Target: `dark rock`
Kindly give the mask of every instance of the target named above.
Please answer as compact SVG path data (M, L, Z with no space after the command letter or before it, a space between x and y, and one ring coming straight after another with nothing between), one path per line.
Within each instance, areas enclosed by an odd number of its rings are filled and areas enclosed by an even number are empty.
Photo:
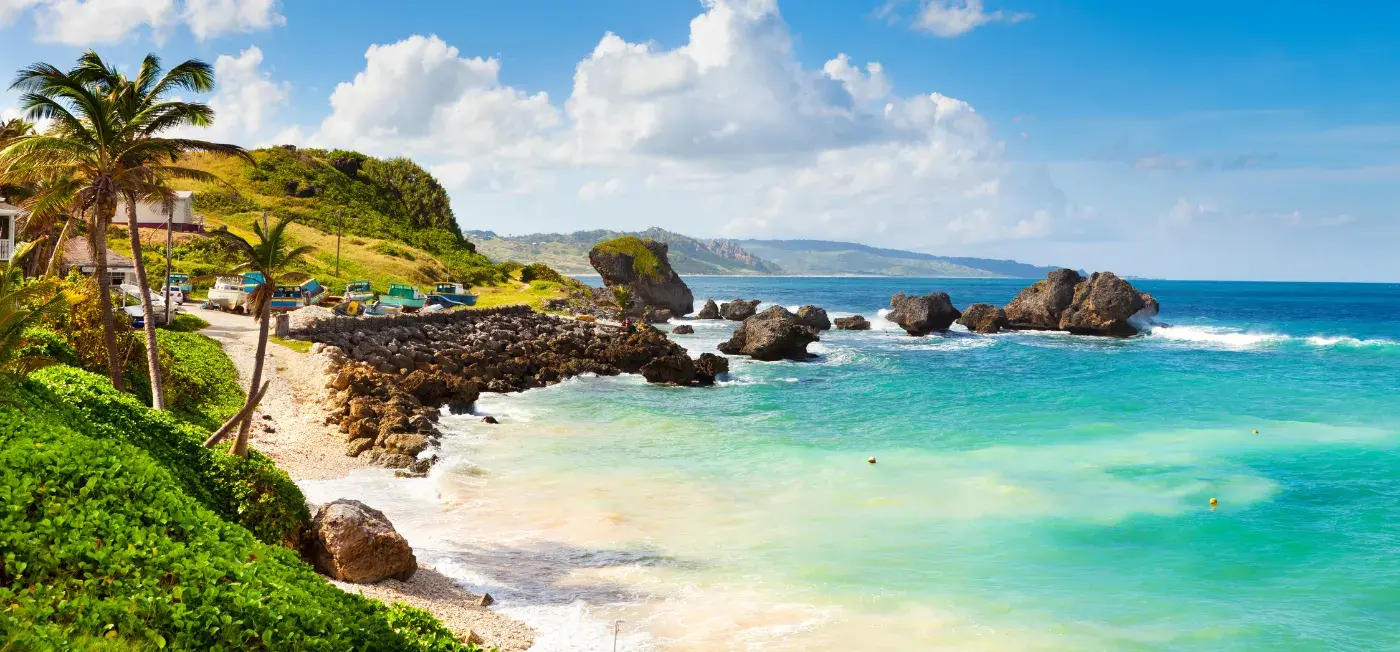
M832 325L825 310L819 307L811 305L804 305L799 308L796 314L800 322L818 331L830 330Z
M1097 272L1076 286L1072 303L1063 313L1058 327L1074 334L1119 337L1128 337L1138 333L1138 328L1129 321L1147 306L1143 296L1130 284L1110 272Z
M647 381L651 383L679 385L687 385L695 379L696 373L696 367L693 360L683 352L666 357L653 359L642 367L640 371Z
M908 334L918 336L924 335L936 331L944 332L962 315L953 305L947 292L936 292L921 296L907 296L902 292L891 298L891 311L886 318L905 329Z
M800 322L796 316L781 306L774 305L761 313L745 319L729 340L718 347L721 352L732 355L746 355L755 359L768 361L785 359L804 360L815 356L807 352L806 348L810 343L820 341L816 331Z
M703 385L713 384L717 377L729 372L729 362L727 358L706 352L702 354L695 362L696 374L696 380Z
M489 424L499 424L499 421L495 417L487 415L481 419L482 423Z
M694 330L693 326L683 324L675 327L671 332L675 334L694 334L695 330Z
M642 240L632 236L625 237L595 245L589 253L589 261L602 277L606 287L625 286L631 289L634 299L646 306L665 307L678 316L693 312L693 296L690 290L671 267L668 260L668 245L651 240ZM655 264L647 264L653 257Z
M655 324L668 322L674 315L670 309L649 306L644 309L643 319L646 323Z
M736 300L720 305L720 313L724 319L732 321L742 321L752 316L756 313L756 306L761 302L758 300L752 300L748 301L741 299L734 299Z
M476 602L477 606L482 607L487 607L494 604L494 598L488 593L483 593Z
M720 311L718 306L713 299L708 299L696 317L697 319L716 320L721 318Z
M839 317L834 320L835 327L840 330L854 330L859 331L870 330L871 324L862 316L857 315L849 317Z
M1007 319L1004 309L985 303L979 303L971 305L964 311L958 321L970 331L983 334L992 334L999 333L1001 329L1007 326Z
M311 556L317 570L337 580L359 583L371 583L391 578L406 581L416 573L417 563L412 549L404 538L398 534L383 513L358 501L341 499L323 506L318 510L312 522Z
M1047 279L1037 282L1021 291L1005 308L1006 317L1010 328L1033 330L1059 330L1062 315L1074 300L1075 286L1085 279L1077 272L1070 269L1059 269L1049 273Z
M1144 302L1144 306L1134 318L1134 320L1143 323L1149 322L1156 318L1160 311L1160 304L1151 294L1143 293L1142 296Z

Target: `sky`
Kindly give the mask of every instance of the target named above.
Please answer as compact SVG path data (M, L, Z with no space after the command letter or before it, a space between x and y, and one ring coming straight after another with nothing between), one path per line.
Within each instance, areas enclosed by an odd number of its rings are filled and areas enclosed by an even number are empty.
M1400 281L1400 3L1375 1L853 0L555 0L383 2L344 0L0 0L0 73L40 61L66 67L89 47L129 70L154 51L169 64L193 57L214 63L219 87L207 97L219 117L200 137L252 146L291 144L412 157L445 183L461 226L507 234L658 226L696 237L836 239L945 255L996 257L1138 276L1187 279ZM17 115L18 94L0 90L0 118Z

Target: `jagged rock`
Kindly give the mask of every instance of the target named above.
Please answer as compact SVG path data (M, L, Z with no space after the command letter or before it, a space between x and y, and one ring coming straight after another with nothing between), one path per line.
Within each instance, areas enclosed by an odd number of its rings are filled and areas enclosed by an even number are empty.
M1062 268L1049 273L1046 280L1039 281L1024 289L1009 303L1004 307L1009 326L1015 329L1038 330L1059 330L1062 315L1074 300L1075 286L1084 280L1082 276L1074 270Z
M718 375L729 373L729 362L727 358L706 352L700 355L695 362L696 380L703 385L713 384Z
M694 334L695 330L694 330L693 326L683 324L675 327L671 332L674 334Z
M649 306L643 311L643 321L650 324L666 323L675 315L668 309Z
M839 317L834 320L835 327L840 330L850 330L859 331L870 330L871 326L870 322L860 315L846 317Z
M819 307L811 305L804 305L799 308L796 315L801 323L812 328L817 331L831 330L832 325L825 310Z
M641 368L641 373L649 383L687 385L695 379L696 373L696 367L693 360L683 352L666 357L653 359Z
M494 600L492 596L488 593L484 593L477 599L477 606L482 607L487 607L494 604Z
M383 446L390 451L416 457L419 453L428 448L429 444L427 437L418 434L406 433L393 433L384 438Z
M492 425L499 424L499 421L493 416L488 415L481 419L482 423L488 424Z
M317 570L338 580L359 583L371 583L391 578L407 581L416 572L417 563L412 549L404 538L398 534L383 513L358 501L341 499L322 506L317 512L312 522L311 556Z
M953 305L947 292L936 292L921 296L908 296L901 292L891 298L891 311L886 318L905 329L909 335L921 336L936 331L946 331L962 315Z
M1151 294L1143 293L1142 296L1144 303L1144 307L1134 316L1133 320L1139 323L1145 323L1150 322L1157 317L1160 311L1160 304Z
M598 271L607 287L625 286L631 289L634 298L643 305L668 308L675 315L685 315L693 312L693 294L668 262L668 245L651 240L642 240L633 236L626 236L596 245L589 251L590 264Z
M761 313L745 319L729 340L719 345L720 352L732 355L745 355L755 359L768 361L785 359L804 360L815 356L807 352L806 348L810 343L820 341L816 331L801 323L795 315L781 306L775 305Z
M721 318L719 307L713 299L708 299L702 308L696 316L697 319L713 320L717 320Z
M756 306L761 302L758 300L752 300L734 299L736 300L720 305L720 313L724 319L732 321L742 321L752 316L756 313Z
M999 333L1003 327L1007 327L1007 319L1004 309L985 303L978 303L970 306L964 311L958 321L970 331L983 334L992 334Z
M1129 321L1147 306L1143 296L1130 284L1110 272L1097 272L1076 286L1072 303L1063 313L1058 327L1074 334L1119 337L1127 337L1137 334L1138 329Z

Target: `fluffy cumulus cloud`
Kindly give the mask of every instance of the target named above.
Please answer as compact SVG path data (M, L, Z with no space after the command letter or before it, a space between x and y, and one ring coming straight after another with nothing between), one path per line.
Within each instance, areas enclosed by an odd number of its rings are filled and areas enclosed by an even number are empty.
M285 18L279 13L278 0L120 0L0 0L0 26L11 23L27 10L32 10L37 40L81 46L119 42L144 29L159 42L174 28L184 24L201 40L228 34L261 30L285 24Z
M263 69L264 55L260 48L252 45L235 56L221 55L215 60L214 68L217 85L215 93L207 102L215 112L214 124L210 128L195 130L184 135L209 140L252 146L300 142L295 130L277 126L277 111L289 101L291 89L289 83L273 81L271 74Z
M641 212L660 205L687 229L702 234L856 237L912 247L1044 237L1053 233L1067 203L1054 185L1007 162L985 119L967 102L934 92L900 96L884 66L837 53L819 69L804 68L794 53L791 35L774 0L707 0L703 12L691 21L688 42L671 50L608 33L576 68L571 95L562 103L503 84L500 61L469 56L432 35L369 48L364 70L336 88L331 98L332 111L310 140L316 144L362 148L380 154L410 154L425 159L453 190L459 203L475 192L550 193L588 202L610 197Z

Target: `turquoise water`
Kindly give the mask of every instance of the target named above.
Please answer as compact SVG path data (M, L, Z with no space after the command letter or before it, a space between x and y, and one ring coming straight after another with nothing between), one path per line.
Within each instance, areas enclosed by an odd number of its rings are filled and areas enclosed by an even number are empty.
M712 390L648 387L634 377L579 379L548 389L483 400L479 411L502 416L499 429L448 417L447 464L416 490L362 483L364 491L392 492L425 554L543 630L540 649L607 649L604 623L622 618L622 649L865 649L1400 650L1400 323L1400 285L1139 282L1162 302L1162 327L1125 341L1043 334L907 336L880 319L874 332L825 332L812 363L734 361L730 379ZM807 302L873 319L894 292L949 291L957 305L1007 302L1026 280L688 278L698 299L756 298L793 307ZM697 356L725 338L732 324L695 321L696 335L673 337Z

